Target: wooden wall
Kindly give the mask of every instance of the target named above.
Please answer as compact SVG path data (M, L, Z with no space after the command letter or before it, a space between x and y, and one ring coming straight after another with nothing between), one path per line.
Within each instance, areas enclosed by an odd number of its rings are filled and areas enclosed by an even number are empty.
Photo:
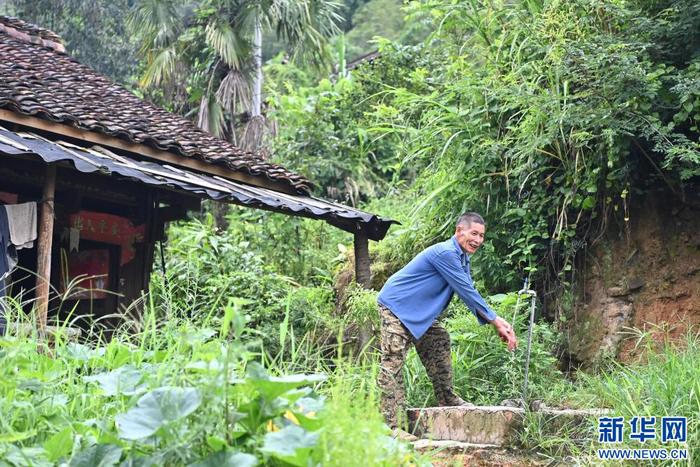
M118 180L111 176L79 173L66 163L58 166L56 177L55 207L51 275L52 291L50 295L49 318L86 315L78 321L84 327L94 326L95 320L102 322L108 329L119 324L119 318L104 318L109 315L123 311L141 298L143 289L147 289L153 262L155 246L162 238L165 222L186 216L186 209L199 208L199 198L168 190L159 189L128 180ZM60 297L55 291L61 290L60 278L66 268L66 260L69 256L69 238L66 233L70 227L70 215L85 211L109 214L126 218L135 226L144 225L143 241L134 244L135 254L132 260L120 265L121 246L81 239L79 250L94 249L109 249L110 261L110 280L108 286L110 293L106 298L73 300L69 294ZM44 175L47 165L39 158L0 156L0 191L19 194L18 202L36 201L41 203ZM14 295L24 290L23 300L30 307L33 302L36 279L31 273L16 270L12 275L13 286L10 292ZM29 250L20 250L20 267L36 272L37 257L36 248ZM138 307L131 312L138 314Z

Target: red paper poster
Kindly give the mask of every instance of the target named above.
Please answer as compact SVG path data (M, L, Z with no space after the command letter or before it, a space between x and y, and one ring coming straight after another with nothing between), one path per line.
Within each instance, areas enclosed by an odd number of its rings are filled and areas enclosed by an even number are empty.
M17 204L18 202L18 195L16 194L5 192L0 191L0 202L6 204Z
M109 250L105 249L87 250L79 252L73 252L69 254L68 266L70 277L68 281L64 280L62 286L64 293L67 287L71 288L70 298L75 299L101 299L106 298L109 284Z
M81 211L76 214L71 215L69 220L71 227L80 230L80 239L96 241L109 244L121 245L121 251L120 266L132 261L135 256L134 243L144 241L145 224L135 227L129 219L119 216L104 213L85 211Z

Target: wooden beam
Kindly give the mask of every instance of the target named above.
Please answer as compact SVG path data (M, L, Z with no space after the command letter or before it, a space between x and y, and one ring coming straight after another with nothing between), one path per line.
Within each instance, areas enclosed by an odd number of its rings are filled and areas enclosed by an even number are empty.
M177 220L187 218L187 209L181 206L169 206L167 207L161 207L157 209L158 211L157 219L161 222L169 222Z
M53 236L54 214L54 201L56 182L56 167L53 165L47 165L43 191L43 196L39 206L39 217L37 247L37 269L36 290L37 316L40 332L43 333L46 328L48 311L50 283L52 240Z
M158 194L154 189L149 189L146 197L145 216L145 233L144 240L145 256L143 264L142 291L148 291L153 261L153 257L155 241L155 237L157 232L158 215Z
M211 175L217 175L224 178L291 194L297 194L293 187L288 183L269 180L263 176L258 177L217 165L212 164L196 159L175 154L171 152L159 150L146 145L127 141L114 137L34 117L21 114L4 109L0 109L0 120L13 123L107 147L122 150L141 155L146 158L194 170Z
M364 230L359 230L354 233L355 274L357 284L365 288L369 288L371 276L370 261L368 246L368 238Z

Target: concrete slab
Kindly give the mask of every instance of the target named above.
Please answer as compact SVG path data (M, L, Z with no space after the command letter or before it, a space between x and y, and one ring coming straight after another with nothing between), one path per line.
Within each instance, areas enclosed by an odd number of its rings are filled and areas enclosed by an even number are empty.
M546 408L536 412L526 411L517 407L493 406L475 407L439 407L407 410L412 432L422 438L430 438L434 440L448 440L468 443L501 446L510 446L515 444L526 420L530 421L535 418L546 434L555 435L584 427L597 417L606 414L606 410L596 409L579 410L571 409L556 409Z

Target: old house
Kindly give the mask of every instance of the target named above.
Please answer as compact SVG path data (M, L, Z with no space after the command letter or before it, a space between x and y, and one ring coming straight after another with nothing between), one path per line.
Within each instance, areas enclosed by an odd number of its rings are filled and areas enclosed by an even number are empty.
M17 265L6 278L6 293L32 305L43 327L58 296L77 312L102 317L136 301L148 286L156 243L164 236L164 223L185 217L187 210L198 210L203 198L322 220L354 234L358 282L369 280L368 240L382 240L393 221L311 196L310 181L302 176L208 134L189 121L142 100L69 56L56 34L14 18L0 17L0 205L0 209L23 206L23 212L8 215L15 231L32 231L32 222L36 222L36 237L16 251ZM6 247L16 247L11 238L3 240ZM76 278L83 278L76 288Z

